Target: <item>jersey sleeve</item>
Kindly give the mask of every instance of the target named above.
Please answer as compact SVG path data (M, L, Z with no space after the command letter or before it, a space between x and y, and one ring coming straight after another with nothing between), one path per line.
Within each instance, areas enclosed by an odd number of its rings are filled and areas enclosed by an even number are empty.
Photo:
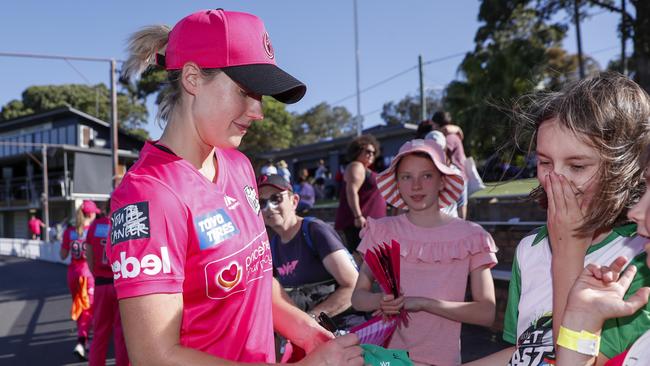
M632 344L650 328L650 305L647 304L634 314L626 317L609 319L604 324L601 336L600 352L609 358L613 357L629 348ZM646 264L647 253L643 252L632 260L630 264L636 266L637 272L629 288L624 297L626 299L633 295L640 288L646 286L650 286L650 270Z
M473 239L478 241L478 247L483 249L476 253L475 253L470 256L470 271L473 271L478 268L486 265L490 268L494 267L498 263L496 255L497 249L496 245L491 235L487 232L481 228L480 233Z
M63 249L70 250L70 246L71 238L70 239L71 230L69 226L64 232L62 237L62 241L61 246Z
M310 224L309 228L314 248L322 260L331 253L345 248L338 234L326 223L318 221L315 221Z
M181 293L183 289L184 271L188 239L188 211L171 189L163 183L147 177L131 176L122 182L120 187L113 195L111 202L111 219L110 244L107 249L118 299L160 293Z
M509 284L508 298L504 321L503 340L512 344L516 344L517 336L518 311L521 292L521 275L516 254L515 256L512 267L510 283Z

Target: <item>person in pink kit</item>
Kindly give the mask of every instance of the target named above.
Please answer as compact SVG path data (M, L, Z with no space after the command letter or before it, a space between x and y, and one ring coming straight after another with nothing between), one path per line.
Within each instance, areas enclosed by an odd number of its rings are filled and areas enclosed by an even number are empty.
M90 225L86 239L86 257L89 268L94 276L95 286L93 306L93 339L88 357L90 366L106 365L106 355L111 335L113 335L116 365L121 366L128 365L129 361L122 329L117 299L113 283L113 273L105 251L106 246L110 245L109 231L110 227L110 219L102 212Z
M70 255L71 259L67 274L67 280L73 301L71 314L73 319L77 321L78 342L72 352L82 360L86 360L86 346L92 319L92 306L94 291L94 278L88 266L86 258L86 238L88 227L100 211L94 202L85 199L77 210L75 225L67 228L63 235L60 256L63 261Z
M377 181L381 194L391 206L408 210L405 214L377 219L370 219L361 233L362 239L358 250L363 253L385 242L395 240L400 243L400 285L404 295L396 298L371 291L374 278L367 264L362 266L352 298L352 305L359 310L395 315L404 307L411 315L407 326L400 326L392 336L387 348L406 349L415 365L459 365L461 361L460 346L461 323L467 323L490 326L495 318L495 291L490 270L497 262L495 254L497 248L490 234L476 224L444 214L441 209L455 202L463 190L463 176L447 165L443 150L435 141L415 139L404 144L388 169L379 174ZM466 287L469 275L473 301L465 302Z
M28 222L28 227L30 231L32 240L40 239L41 233L41 228L45 228L45 224L38 218L33 214L32 214L29 221Z
M295 103L305 94L306 86L276 66L274 48L261 20L254 15L217 9L199 11L184 18L170 30L164 26L147 27L131 36L130 55L125 65L125 77L133 77L153 60L167 69L169 82L168 89L159 107L159 117L167 123L160 140L145 144L138 159L111 197L111 231L107 254L111 264L129 358L135 365L234 365L242 363L274 363L274 329L308 352L307 357L300 362L305 365L361 365L363 361L357 337L352 335L336 338L291 304L277 282L273 282L271 252L260 210L253 169L248 159L236 149L252 123L262 119L262 96L267 95L285 103Z

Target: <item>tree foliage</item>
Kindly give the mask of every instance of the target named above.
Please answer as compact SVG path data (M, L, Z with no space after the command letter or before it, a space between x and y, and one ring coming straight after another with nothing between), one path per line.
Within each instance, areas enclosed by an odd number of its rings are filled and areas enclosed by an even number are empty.
M326 139L336 138L352 134L356 129L350 112L344 107L340 106L332 107L327 103L323 102L300 114L295 115L296 122L293 128L293 133L296 138L291 146L295 146L313 143Z
M589 16L589 10L593 9L599 11L603 9L621 15L618 29L619 35L632 40L633 47L632 54L627 64L627 68L633 77L646 91L650 92L650 0L626 0L627 8L622 9L620 0L581 0L579 4L580 19L584 19ZM546 17L561 15L563 13L567 15L563 21L566 25L572 22L575 0L537 0L536 5L538 10ZM614 62L610 65L618 67L617 71L623 71L623 66L619 58L618 62ZM631 11L630 4L634 9L634 16Z
M0 121L40 112L64 106L68 106L76 109L105 121L111 121L110 91L103 83L92 86L79 84L65 84L61 85L31 86L22 93L22 100L13 100L4 105L0 113ZM134 100L127 94L119 92L117 96L118 112L118 119L122 127L131 130L140 129L147 121L148 113L145 105ZM142 131L137 133L141 135Z
M420 95L407 95L397 102L391 101L384 104L382 110L381 117L387 125L394 125L406 123L411 123L418 124L421 120L421 110ZM425 94L425 100L428 117L435 111L441 108L442 104L440 94L429 89Z
M484 0L480 8L479 18L483 23L477 31L475 38L475 49L466 55L458 69L463 79L451 82L446 89L445 104L457 123L465 129L465 144L472 154L485 157L493 153L510 141L512 130L508 116L503 109L508 109L517 97L539 89L557 89L567 81L577 78L577 63L575 55L571 55L561 48L560 44L566 33L567 25L557 22L552 22L549 15L530 5L531 1L521 0ZM593 72L599 68L594 60L588 59L589 70Z

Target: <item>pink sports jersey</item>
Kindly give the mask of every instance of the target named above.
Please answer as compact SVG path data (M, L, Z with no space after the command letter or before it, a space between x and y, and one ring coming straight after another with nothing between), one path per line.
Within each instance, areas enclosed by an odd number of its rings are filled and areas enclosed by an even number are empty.
M141 152L140 158L127 174L111 199L111 244L107 248L118 298L120 299L151 294L168 293L183 293L183 312L180 336L181 344L225 359L243 362L272 362L274 358L271 293L272 282L272 261L269 243L260 211L253 170L247 158L236 149L216 150L219 174L216 182L210 182L188 162L159 146L147 143Z
M81 273L86 276L90 276L89 271L87 266L85 250L86 244L86 236L88 227L84 228L83 234L79 236L74 226L69 226L64 232L62 240L62 247L69 251L71 259L69 270L75 271Z
M41 231L41 227L42 221L36 218L33 218L28 221L28 226L31 232L36 235L40 235Z
M105 248L109 242L110 219L106 216L102 216L95 219L91 224L88 230L86 242L93 252L93 269L95 277L112 278L113 275L110 264L106 255Z

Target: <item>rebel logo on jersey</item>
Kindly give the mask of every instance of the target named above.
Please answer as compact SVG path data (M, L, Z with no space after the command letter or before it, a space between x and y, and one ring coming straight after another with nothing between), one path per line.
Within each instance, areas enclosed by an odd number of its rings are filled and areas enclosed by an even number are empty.
M249 186L245 186L244 188L244 192L246 196L248 202L251 208L256 215L259 215L260 211L260 207L258 197L256 192L254 188Z
M224 202L229 210L233 210L238 207L239 207L240 203L234 198L224 194Z
M194 223L195 229L198 235L200 249L203 250L210 248L230 238L241 233L224 209L218 209L213 211L200 215L194 219Z
M112 246L125 241L146 238L150 238L149 209L149 202L144 201L130 204L115 211L111 216L112 227L111 232L111 240Z
M126 257L126 252L122 250L119 254L119 259L113 262L111 265L114 280L117 280L121 278L125 279L138 277L142 274L149 276L153 276L159 274L161 271L166 274L172 273L171 267L171 263L167 246L160 247L160 255L154 254L153 253L144 255L141 259L134 257Z
M216 281L217 285L227 292L228 292L237 285L241 281L242 275L242 267L237 262L233 261L230 265L224 268L218 273L216 277Z

